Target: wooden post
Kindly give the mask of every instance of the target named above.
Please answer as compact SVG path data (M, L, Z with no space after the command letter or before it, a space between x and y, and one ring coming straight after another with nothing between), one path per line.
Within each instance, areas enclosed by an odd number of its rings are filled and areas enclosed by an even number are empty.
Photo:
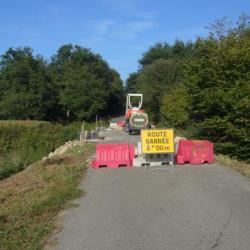
M83 141L85 138L85 124L83 120L80 134L80 141Z
M96 130L97 132L97 127L98 123L97 125L98 121L98 115L96 113Z

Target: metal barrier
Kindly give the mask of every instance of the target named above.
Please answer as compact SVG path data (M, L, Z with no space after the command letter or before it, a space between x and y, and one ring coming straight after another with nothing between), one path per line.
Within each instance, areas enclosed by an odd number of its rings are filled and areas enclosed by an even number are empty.
M173 170L174 168L174 159L173 154L142 154L141 146L141 142L138 142L136 156L133 161L133 166L136 167L144 167L145 171L152 167L151 171L154 170L162 169L163 170Z

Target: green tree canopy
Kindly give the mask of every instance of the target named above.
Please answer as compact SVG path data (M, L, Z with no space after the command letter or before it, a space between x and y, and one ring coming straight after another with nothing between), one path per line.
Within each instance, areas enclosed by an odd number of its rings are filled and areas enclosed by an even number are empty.
M126 81L126 89L125 87L126 93L135 93L137 92L137 88L136 83L137 85L137 79L139 75L139 73L137 72L133 72L135 73L131 73Z
M152 63L156 60L161 59L169 60L170 59L180 59L193 54L193 43L189 41L189 42L185 43L182 41L177 39L173 45L171 46L167 43L163 42L159 42L155 44L155 45L151 47L144 53L142 57L139 61L140 65L143 67Z
M132 88L144 94L144 106L152 121L179 128L184 128L192 138L208 139L215 142L216 151L233 156L250 162L250 69L250 17L243 13L234 25L228 18L217 19L210 27L208 37L198 37L194 43L187 43L177 40L172 46L165 43L157 43L146 51L139 62L141 66L138 71L127 80L127 88Z
M64 115L70 120L83 120L81 119L92 120L97 114L100 116L105 116L111 114L119 113L122 108L123 88L122 82L118 73L111 69L106 62L102 59L100 55L93 53L91 50L70 44L60 47L57 53L52 58L50 70L53 82L58 88L59 94L59 102L62 108Z
M233 33L219 40L211 38L197 41L195 45L196 51L196 55L189 63L186 67L184 81L187 88L190 99L190 116L192 120L196 125L196 135L202 138L210 139L217 142L217 149L222 152L245 159L250 159L249 149L250 147L250 127L249 123L250 119L250 75L249 71L250 63L250 32L248 29L239 36Z
M51 84L46 72L46 64L41 56L33 56L33 52L31 48L27 47L15 49L11 48L4 54L1 56L0 63L0 119L47 119L47 115L53 107L54 99L54 94L51 88Z
M185 86L182 85L184 84L177 84L177 85L170 89L163 97L161 104L160 112L161 114L161 123L169 127L180 128L184 128L188 125L189 121L189 99L186 92Z
M170 60L158 59L151 64L144 67L137 79L137 85L139 93L143 93L144 97L144 106L149 113L152 121L156 122L160 122L160 111L159 113L162 98L173 86L179 82L181 75L181 69L180 64L176 63L174 60Z
M124 93L123 84L118 73L109 67L107 63L97 54L88 49L69 44L61 46L48 64L41 56L34 56L32 49L27 47L15 49L11 48L2 55L0 59L0 119L32 119L56 121L75 120L93 120L97 114L100 117L118 114L123 111L124 101Z

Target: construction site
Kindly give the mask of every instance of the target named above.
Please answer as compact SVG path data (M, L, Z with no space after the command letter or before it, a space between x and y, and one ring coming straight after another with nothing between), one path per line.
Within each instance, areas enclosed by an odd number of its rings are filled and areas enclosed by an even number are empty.
M179 1L112 0L72 1L63 0L23 1L1 1L0 31L0 250L214 250L250 250L250 14L250 1L239 0Z

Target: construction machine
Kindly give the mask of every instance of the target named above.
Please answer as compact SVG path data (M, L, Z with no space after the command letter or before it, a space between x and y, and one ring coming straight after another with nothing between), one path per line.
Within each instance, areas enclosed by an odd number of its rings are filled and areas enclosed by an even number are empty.
M137 94L131 93L127 95L126 105L125 124L125 131L129 132L129 134L140 134L140 130L144 128L148 128L149 122L147 113L142 109L143 98L143 94Z

